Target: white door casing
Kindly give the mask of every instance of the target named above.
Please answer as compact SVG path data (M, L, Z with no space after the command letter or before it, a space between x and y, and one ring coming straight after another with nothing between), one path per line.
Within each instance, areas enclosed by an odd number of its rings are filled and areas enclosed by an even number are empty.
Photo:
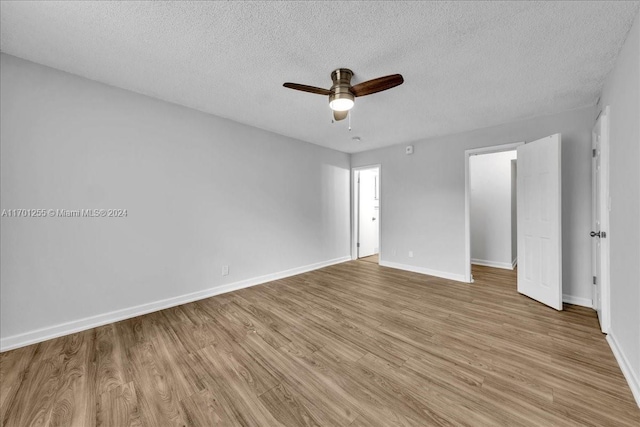
M358 258L374 255L378 253L379 241L379 231L378 227L379 219L379 204L378 189L379 183L378 179L379 175L377 169L365 169L359 171L358 190L359 215L358 222L358 240L359 244L358 253Z
M593 283L592 288L593 307L597 312L602 332L607 333L609 325L609 238L607 234L609 230L609 190L608 186L609 118L609 107L607 106L598 117L592 132L592 224L591 232L592 266Z
M518 292L558 310L562 310L562 249L561 226L561 134L555 134L517 147L517 167L518 171L517 180L518 193L517 197L518 271Z
M471 283L473 282L471 271L471 223L470 219L471 213L471 199L470 166L470 156L493 153L516 150L518 146L524 145L524 142L518 142L494 146L465 150L465 264L466 268L464 282Z

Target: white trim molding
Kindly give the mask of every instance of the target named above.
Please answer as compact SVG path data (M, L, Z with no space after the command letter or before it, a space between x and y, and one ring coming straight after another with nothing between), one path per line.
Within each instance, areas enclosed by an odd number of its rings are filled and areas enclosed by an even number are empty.
M640 406L640 381L633 371L632 366L620 348L614 336L611 332L607 335L606 339L623 374L629 386L639 408Z
M502 269L513 270L514 266L513 263L507 262L500 262L484 260L476 259L472 258L471 261L472 264L483 266L498 268Z
M403 270L437 277L451 280L461 282L466 282L464 274L457 274L446 272L428 269L426 268L403 264L399 263L380 260L379 265L381 266Z
M592 300L588 298L578 297L570 295L564 294L563 295L563 303L571 304L576 305L592 308Z
M161 300L122 309L51 326L11 336L0 338L0 352L6 351L93 328L176 306L245 288L304 273L344 262L351 261L351 255L299 267L215 287L166 299Z

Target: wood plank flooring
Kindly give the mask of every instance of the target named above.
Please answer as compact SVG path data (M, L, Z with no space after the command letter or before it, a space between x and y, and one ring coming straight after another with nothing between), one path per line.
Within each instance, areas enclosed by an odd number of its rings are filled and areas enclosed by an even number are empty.
M367 257L360 258L359 261L375 263L375 264L379 264L379 254L375 254Z
M474 266L475 284L465 284L382 267L371 262L353 261L10 351L0 354L0 420L4 426L421 426L439 425L494 426L640 426L640 412L590 309L568 305L559 313L516 293L514 272Z

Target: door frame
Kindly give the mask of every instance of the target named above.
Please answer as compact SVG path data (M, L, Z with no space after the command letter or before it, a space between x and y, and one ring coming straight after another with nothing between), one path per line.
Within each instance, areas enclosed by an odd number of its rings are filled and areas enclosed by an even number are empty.
M464 281L471 284L473 281L471 270L471 241L470 218L470 173L469 169L471 156L516 150L518 146L525 144L522 140L521 142L517 142L498 145L465 150L465 266Z
M378 211L378 233L379 263L382 259L382 243L381 228L382 192L382 187L381 183L382 179L382 171L381 164L374 164L360 167L353 167L351 175L352 189L351 193L352 229L351 237L352 242L351 255L352 260L358 260L358 249L357 245L359 236L359 188L357 184L356 175L360 170L378 169L378 190L380 203L380 207Z
M610 186L610 107L607 105L601 110L596 118L593 129L597 126L598 120L602 120L600 154L601 177L600 190L601 203L600 220L600 229L608 234L610 231L610 211L611 207ZM608 333L610 329L610 234L607 237L600 240L601 244L601 268L600 289L600 300L602 320L601 329L602 333ZM595 270L595 266L592 266L592 275ZM595 305L595 298L592 303Z

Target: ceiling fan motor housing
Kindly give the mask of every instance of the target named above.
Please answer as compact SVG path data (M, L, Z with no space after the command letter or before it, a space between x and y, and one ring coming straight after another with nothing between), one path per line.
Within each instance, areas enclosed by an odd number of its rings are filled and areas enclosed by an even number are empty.
M355 98L354 94L350 91L351 85L350 81L353 75L352 70L341 68L332 72L331 76L333 84L330 90L329 101L330 105L334 105L332 102L339 99L347 99L351 101L351 106L353 105Z

